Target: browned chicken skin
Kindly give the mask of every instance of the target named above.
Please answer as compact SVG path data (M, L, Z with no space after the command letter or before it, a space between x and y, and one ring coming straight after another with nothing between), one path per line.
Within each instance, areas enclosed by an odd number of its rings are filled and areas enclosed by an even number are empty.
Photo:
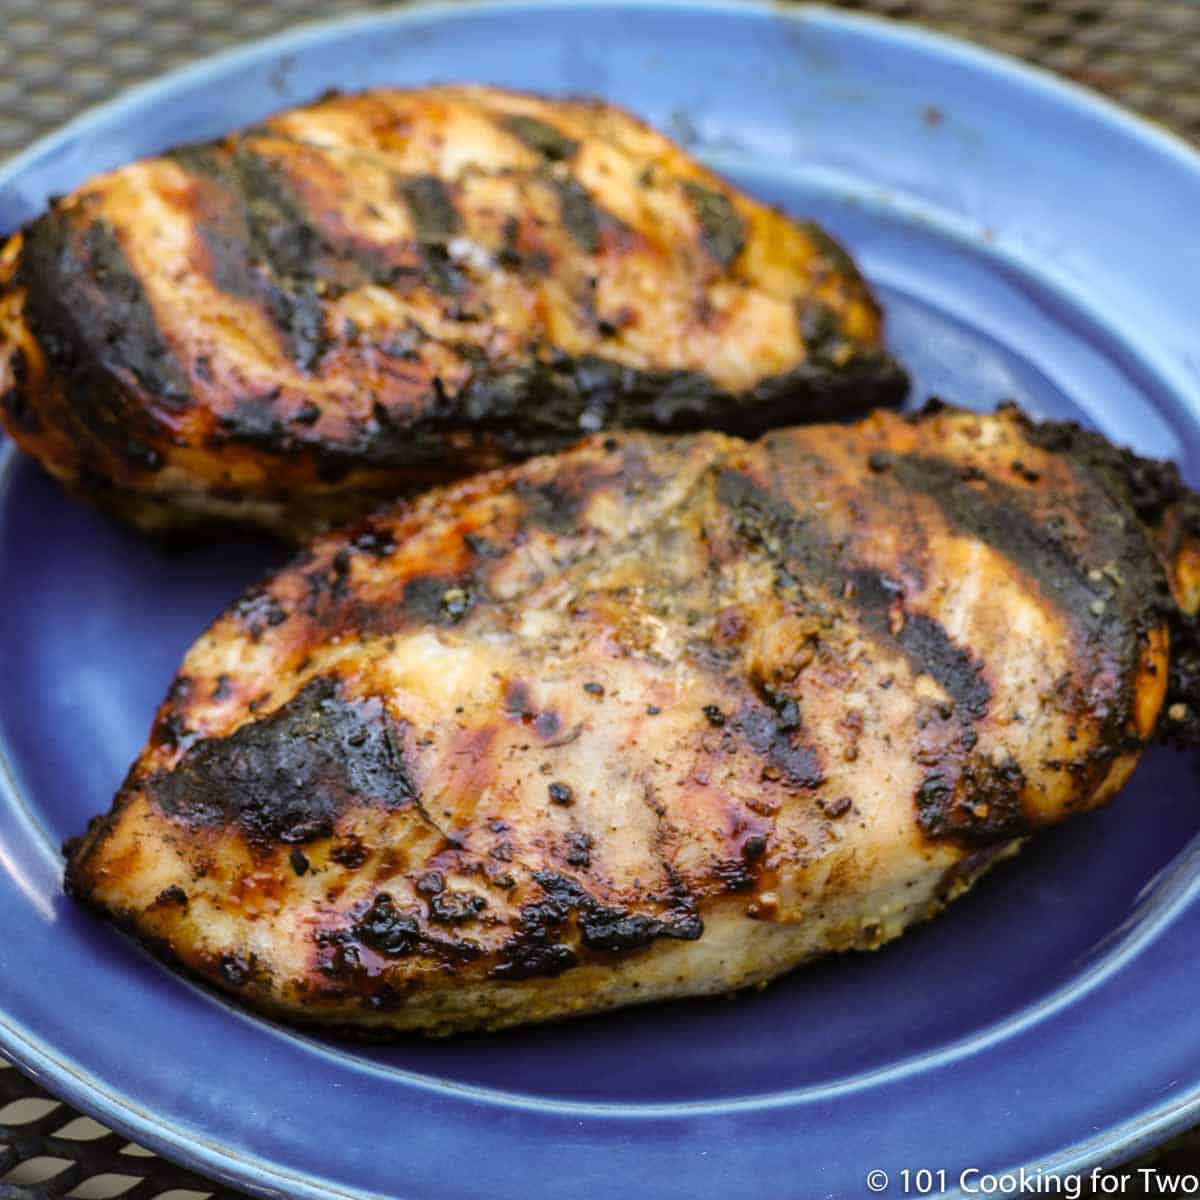
M71 853L67 886L172 959L269 1014L374 1033L492 1028L656 999L724 991L771 978L824 951L876 947L937 910L1030 833L1111 799L1163 724L1184 730L1193 712L1197 505L1170 466L1148 463L1068 426L1034 426L1011 409L988 417L949 411L776 432L753 444L715 434L597 436L574 450L438 490L322 540L227 611L191 649L110 815L95 822Z
M465 85L334 97L277 116L215 144L188 147L102 175L62 200L0 251L0 419L15 439L68 487L150 529L224 517L257 523L291 538L414 488L567 446L586 433L610 427L712 428L752 435L775 425L851 416L904 399L905 375L882 350L880 311L850 259L817 225L794 221L738 192L638 120L602 102L538 98Z

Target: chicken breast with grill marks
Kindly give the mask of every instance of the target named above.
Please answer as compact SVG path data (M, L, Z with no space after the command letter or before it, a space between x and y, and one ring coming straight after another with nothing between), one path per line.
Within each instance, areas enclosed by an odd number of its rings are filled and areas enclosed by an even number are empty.
M988 416L949 411L775 432L754 444L715 434L613 436L428 494L320 541L221 616L189 653L115 805L71 850L67 887L173 960L269 1014L374 1033L492 1028L652 1000L725 991L768 979L826 951L875 948L931 914L1034 832L1111 799L1162 727L1195 733L1198 506L1172 467L1142 461L1070 426L1035 426L1011 409Z
M851 260L812 222L794 221L737 191L634 117L596 101L541 99L484 87L448 86L327 98L211 144L190 146L101 175L53 206L0 252L0 418L15 440L69 487L149 529L226 518L259 524L290 538L421 486L567 446L586 433L610 427L713 429L753 434L775 425L851 416L904 399L906 377L883 350L880 311Z

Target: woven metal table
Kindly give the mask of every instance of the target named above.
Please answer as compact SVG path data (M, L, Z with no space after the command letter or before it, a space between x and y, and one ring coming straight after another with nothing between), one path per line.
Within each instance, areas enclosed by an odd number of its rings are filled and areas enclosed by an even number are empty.
M85 108L109 98L126 87L188 61L306 21L389 4L355 0L167 0L0 0L0 161ZM835 6L917 23L1023 58L1097 90L1200 145L1200 0L831 0ZM0 1200L71 1196L84 1200L121 1196L131 1200L187 1200L237 1196L128 1143L124 1138L77 1114L0 1060ZM1192 1131L1152 1157L1161 1171L1200 1171L1200 1131ZM1135 1175L1118 1194L1140 1195Z

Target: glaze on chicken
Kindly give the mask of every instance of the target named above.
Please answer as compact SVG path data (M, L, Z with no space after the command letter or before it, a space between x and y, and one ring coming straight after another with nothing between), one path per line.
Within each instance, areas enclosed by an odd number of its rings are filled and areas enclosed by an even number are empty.
M266 1013L373 1033L493 1028L652 1000L728 991L771 978L825 951L875 948L932 914L1035 831L1111 799L1156 734L1187 731L1196 695L1194 615L1200 595L1197 505L1171 466L1148 463L1068 426L1035 426L1010 409L988 417L952 411L778 431L753 444L715 434L597 436L576 449L435 491L323 539L230 608L191 649L112 811L72 847L67 887L168 957Z
M215 144L190 146L101 175L53 206L0 251L0 419L17 442L69 488L149 529L227 518L261 525L291 538L417 488L565 446L604 428L716 429L753 435L775 425L848 417L904 399L906 376L883 351L879 309L851 260L816 224L794 221L740 193L638 120L602 102L545 99L465 85L334 97L277 116Z

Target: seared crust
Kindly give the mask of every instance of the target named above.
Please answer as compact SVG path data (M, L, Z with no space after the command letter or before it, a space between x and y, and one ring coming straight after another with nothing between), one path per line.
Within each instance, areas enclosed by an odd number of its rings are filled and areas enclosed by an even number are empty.
M10 240L0 259L0 418L16 440L71 489L148 528L216 518L258 523L292 538L415 488L565 446L603 428L718 429L752 435L777 424L846 417L904 399L905 375L882 350L880 311L852 262L824 232L747 198L633 117L598 102L545 100L482 87L443 87L326 98L209 145L191 146L96 177Z
M112 811L72 851L67 886L178 962L257 1007L293 1019L379 1033L496 1027L647 1000L722 991L767 979L823 951L875 947L933 912L1034 831L1108 800L1129 775L1165 708L1196 699L1167 693L1175 605L1167 577L1190 534L1163 555L1161 530L1187 494L1135 511L1139 459L1090 455L1084 441L1005 411L992 416L932 411L912 419L881 413L856 426L780 430L753 444L717 435L595 437L576 449L440 490L321 541L226 612L190 651Z

